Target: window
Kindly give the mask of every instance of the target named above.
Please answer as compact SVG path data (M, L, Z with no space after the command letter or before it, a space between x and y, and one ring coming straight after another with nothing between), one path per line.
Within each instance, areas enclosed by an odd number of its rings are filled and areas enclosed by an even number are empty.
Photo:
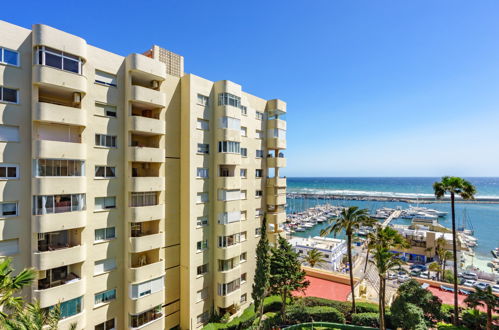
M220 128L236 130L238 131L241 130L240 121L239 119L225 116L220 118Z
M109 227L105 228L95 229L95 242L101 242L110 240L116 238L115 227Z
M236 258L230 258L232 259L222 260L218 260L218 270L221 271L227 271L232 269L238 266L239 263L237 262Z
M263 131L260 130L256 130L255 132L257 140L258 139L263 139L264 135L263 136Z
M235 234L226 236L219 236L218 239L218 247L223 248L227 247L240 243L241 239L240 241L241 236L240 233Z
M116 118L117 116L117 108L116 106L100 103L95 103L95 115L100 116L111 117Z
M198 143L198 145L197 152L203 154L209 154L209 144L204 144Z
M209 97L198 93L197 96L197 104L203 106L208 106L209 104Z
M81 211L85 210L85 194L69 194L65 195L53 195L33 196L33 204L34 208L33 213L35 215L70 212L77 211Z
M18 214L18 206L17 202L2 202L4 203L0 203L0 216L5 217L17 216Z
M223 296L227 295L240 288L240 280L239 278L237 279L232 281L228 283L220 284L218 284L218 294L219 296Z
M247 260L247 253L245 252L241 254L240 257L240 263L246 262Z
M15 255L19 253L19 243L18 239L12 239L10 240L6 240L0 241L0 257L5 257Z
M241 136L242 136L246 137L247 135L247 127L241 127Z
M131 324L132 328L139 328L162 317L163 315L162 311L162 307L163 306L159 305L149 310L139 314L135 315L131 315Z
M228 93L220 93L219 96L218 105L228 105L240 108L240 102L241 98L232 94Z
M95 210L99 210L112 209L116 208L116 197L112 196L114 197L96 197L95 200Z
M197 127L195 128L202 130L209 130L209 121L207 120L201 119L197 119Z
M241 277L241 283L243 283L247 281L247 273L242 273L240 279Z
M198 290L196 294L196 302L198 302L204 300L208 298L208 288L203 288L202 290Z
M242 197L241 196L240 190L232 189L233 190L219 189L218 192L218 199L221 201L227 201L238 200Z
M240 197L241 200L246 200L247 198L247 190L241 190Z
M263 158L263 150L256 150L256 158Z
M286 130L274 128L275 129L269 129L268 132L268 136L269 138L286 139Z
M37 64L44 65L71 72L81 74L82 70L83 61L79 57L62 52L48 47L42 46L37 46Z
M95 330L115 330L116 328L115 324L115 320L114 318L112 319L107 321L99 324L95 326Z
M240 299L240 303L245 303L247 300L247 295L246 293L242 295L241 295Z
M107 135L101 134L95 134L95 142L96 146L111 147L117 147L116 140L116 136Z
M247 219L247 211L241 211L241 221L246 221Z
M258 197L262 197L263 195L263 191L261 190L256 190L255 192L255 196Z
M197 275L202 275L208 273L208 264L204 264L202 265L197 267Z
M245 106L240 105L242 106L240 106L241 112L241 113L243 116L247 116L247 107Z
M241 153L242 158L243 157L247 157L247 148L242 148L240 149Z
M61 177L84 176L84 168L85 162L82 160L74 160L52 159L37 159L36 162L36 175L40 177L50 176Z
M209 200L209 196L207 192L200 192L202 193L197 193L197 198L196 203L200 204L201 203L207 203Z
M0 125L0 142L18 142L20 141L19 134L19 127L16 126Z
M19 178L19 173L18 169L19 167L18 165L8 164L0 164L0 180L4 180L15 179Z
M241 242L246 241L247 237L247 232L245 231L246 232L241 232L240 235L240 240Z
M264 118L264 113L257 111L255 112L256 116L256 119L259 120L263 120Z
M196 243L197 251L202 251L208 249L208 240L202 240L204 241L199 241Z
M208 178L209 169L207 168L197 168L197 178Z
M158 292L162 291L164 288L164 276L162 276L157 278L140 283L131 285L131 290L130 294L132 299L137 299Z
M0 86L0 101L2 102L13 103L17 104L18 102L18 90Z
M83 303L82 302L82 297L80 297L60 303L60 315L61 319L64 319L80 313L82 312ZM53 310L54 305L48 308Z
M241 212L239 211L235 211L233 212L224 212L219 214L218 219L218 223L221 224L226 224L240 221L241 219Z
M132 192L131 195L131 202L130 206L132 207L136 207L151 206L158 205L157 192Z
M208 224L208 218L207 216L197 217L197 221L196 223L197 227L201 227L209 225Z
M256 178L260 178L263 177L263 170L261 169L257 169L256 168L255 173Z
M208 322L209 318L209 313L208 311L204 311L203 313L198 315L197 318L197 323L199 324L203 324L207 322Z
M115 176L115 167L105 166L95 166L95 177L100 178L114 178Z
M255 228L255 236L260 236L261 234L261 228Z
M237 154L241 153L240 146L240 142L230 141L220 141L218 145L218 151L224 153L233 153Z
M113 74L98 70L95 70L95 83L116 87L117 85L117 76Z
M256 209L255 211L255 215L258 216L263 216L263 210L261 209Z
M19 53L16 51L7 49L2 47L1 49L0 47L0 63L5 64L16 66L19 66Z
M240 169L240 175L242 178L246 178L247 176L247 169Z
M109 290L95 294L94 304L97 305L109 302L115 299L116 299L116 289L111 289L113 290Z

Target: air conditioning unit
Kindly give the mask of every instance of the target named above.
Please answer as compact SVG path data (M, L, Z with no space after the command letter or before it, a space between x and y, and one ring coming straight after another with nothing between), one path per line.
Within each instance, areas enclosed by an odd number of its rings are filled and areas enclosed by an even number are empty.
M81 102L81 94L77 92L73 93L73 104L75 105L79 105Z
M159 81L155 80L154 79L151 83L151 87L154 89L158 89L159 87Z

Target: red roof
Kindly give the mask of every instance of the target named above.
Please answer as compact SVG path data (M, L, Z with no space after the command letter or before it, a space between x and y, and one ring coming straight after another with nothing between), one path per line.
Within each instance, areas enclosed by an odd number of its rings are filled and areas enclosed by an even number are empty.
M334 300L343 301L347 301L347 298L350 292L350 286L345 284L338 283L330 281L309 276L306 276L306 278L310 283L309 287L305 291L305 295L301 292L295 292L294 295L297 296L308 296L324 298Z

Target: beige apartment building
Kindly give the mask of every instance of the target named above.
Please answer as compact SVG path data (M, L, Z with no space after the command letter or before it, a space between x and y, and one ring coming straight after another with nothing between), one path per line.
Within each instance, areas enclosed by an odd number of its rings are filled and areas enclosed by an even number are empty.
M240 85L226 80L214 82L184 72L184 57L155 46L143 53L123 57L89 45L84 39L45 25L34 25L31 30L0 21L0 258L12 257L14 268L35 267L39 277L25 294L46 309L60 303L63 317L59 328L66 329L75 321L78 329L197 329L207 322L212 313L238 313L251 303L251 286L255 268L255 249L260 235L261 219L267 217L269 238L274 241L285 218L286 180L279 171L287 164L282 151L286 148L286 104L280 100L265 100L244 92Z

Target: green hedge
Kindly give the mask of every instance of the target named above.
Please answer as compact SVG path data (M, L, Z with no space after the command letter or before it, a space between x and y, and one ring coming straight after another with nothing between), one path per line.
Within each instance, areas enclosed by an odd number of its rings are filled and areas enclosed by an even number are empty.
M359 326L354 325L342 324L327 322L314 322L312 323L305 323L294 325L285 328L283 329L290 330L306 329L319 328L335 329L342 330L368 330L373 329L375 328Z
M270 296L264 299L264 313L280 311L282 307L282 300L280 296L274 295L276 296Z
M326 306L314 306L310 307L300 306L293 306L286 312L286 317L287 323L292 324L307 322L320 321L326 322L345 323L345 316L341 312L336 309L332 307Z
M327 306L332 307L338 310L349 320L351 316L351 302L346 302L331 300L323 298L313 297L306 297L301 299L305 306ZM356 313L379 313L379 308L377 304L364 302L357 302L356 305Z
M377 328L380 326L379 323L379 314L370 312L368 313L361 313L353 314L352 317L352 324L356 325L372 327Z

